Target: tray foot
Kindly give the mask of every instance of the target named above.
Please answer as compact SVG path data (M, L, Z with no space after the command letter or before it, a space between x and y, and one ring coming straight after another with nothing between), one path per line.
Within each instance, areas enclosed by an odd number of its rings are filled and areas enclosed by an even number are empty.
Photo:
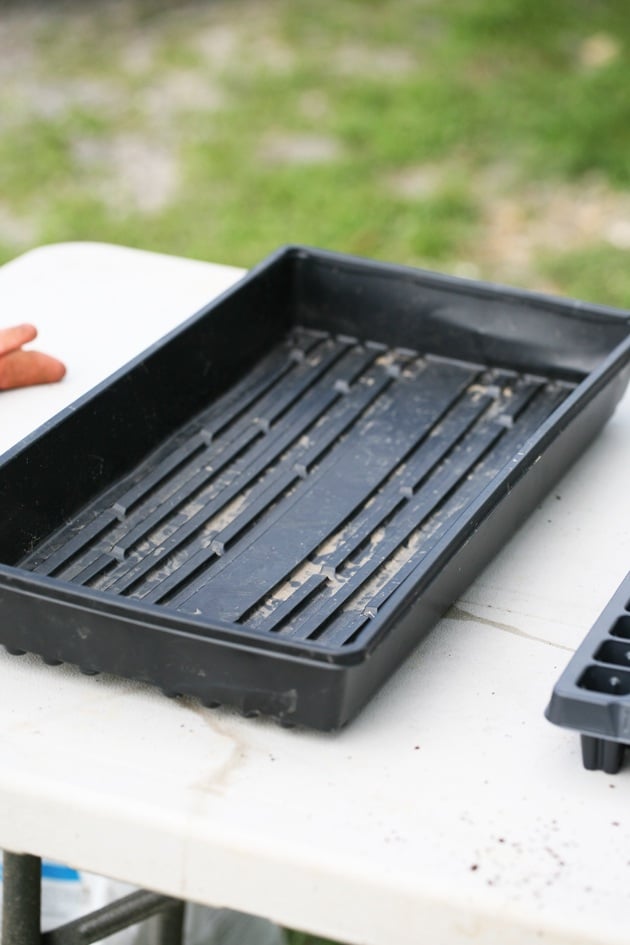
M588 770L601 770L608 774L615 774L620 770L623 760L625 745L621 743L586 735L581 735L582 758L584 766Z

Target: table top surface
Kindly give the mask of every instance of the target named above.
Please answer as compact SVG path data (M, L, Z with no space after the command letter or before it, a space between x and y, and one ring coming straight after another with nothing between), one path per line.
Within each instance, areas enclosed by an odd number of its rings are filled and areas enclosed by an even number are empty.
M487 944L625 943L630 915L630 769L614 776L582 770L577 734L553 727L542 716L552 688L568 659L630 566L630 493L627 482L630 454L630 400L628 395L599 437L486 570L349 727L336 735L285 729L263 719L244 719L228 709L207 709L189 698L171 701L151 687L108 676L85 678L74 667L48 667L37 657L16 658L0 651L0 848L31 852L184 898L264 915L290 926L367 945L410 945L419 941L459 945L475 937ZM242 273L236 269L99 244L61 244L36 250L0 268L0 326L33 321L40 329L39 347L67 361L69 371L62 384L0 394L0 451L7 448L233 283Z

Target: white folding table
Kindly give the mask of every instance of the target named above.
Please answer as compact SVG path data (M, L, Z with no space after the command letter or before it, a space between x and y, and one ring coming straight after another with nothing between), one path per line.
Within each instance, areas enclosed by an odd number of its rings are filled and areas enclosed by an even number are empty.
M190 699L169 700L153 688L110 676L84 677L74 667L48 667L37 657L0 654L0 848L40 855L176 897L263 915L289 926L364 945L463 945L475 939L487 945L601 945L626 944L630 919L630 768L614 776L582 769L578 735L549 725L542 714L558 674L630 566L630 402L627 396L603 432L523 527L352 724L336 735L284 729L265 719L245 719L228 709L207 709ZM0 450L10 446L234 282L240 270L100 244L61 244L38 249L0 268L0 327L29 320L40 328L39 346L69 364L62 384L0 394Z

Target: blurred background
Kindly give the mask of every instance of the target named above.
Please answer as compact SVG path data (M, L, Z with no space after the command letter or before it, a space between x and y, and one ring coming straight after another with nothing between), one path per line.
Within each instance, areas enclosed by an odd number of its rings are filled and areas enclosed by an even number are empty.
M285 242L298 242L630 307L630 21L627 0L277 0L211 0L185 3L133 0L0 2L0 262L42 243L70 240L102 240L248 267Z

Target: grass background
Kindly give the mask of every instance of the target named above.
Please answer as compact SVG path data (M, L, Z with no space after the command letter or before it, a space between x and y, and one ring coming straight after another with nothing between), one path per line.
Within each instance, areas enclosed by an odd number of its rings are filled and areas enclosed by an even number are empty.
M52 1L0 4L0 259L5 260L38 243L77 239L104 240L249 267L280 244L296 241L630 307L630 97L627 93L630 27L626 0L428 0L225 0L177 4L146 0L105 0L92 4Z
M630 38L627 0L316 0L212 0L184 3L135 0L0 2L0 262L39 244L69 240L103 240L248 267L285 242L299 242L630 307L630 97L627 90ZM290 945L314 945L322 940L290 932Z

